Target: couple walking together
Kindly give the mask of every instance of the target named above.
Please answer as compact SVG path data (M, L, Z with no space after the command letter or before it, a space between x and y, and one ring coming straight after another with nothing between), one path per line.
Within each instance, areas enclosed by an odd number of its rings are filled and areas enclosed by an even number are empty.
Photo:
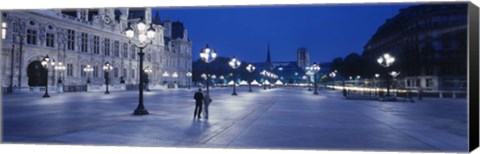
M200 117L202 110L202 104L204 107L204 116L207 120L208 118L208 107L211 101L212 101L207 91L203 95L201 88L199 88L197 92L194 94L195 104L194 117L201 118L201 115Z

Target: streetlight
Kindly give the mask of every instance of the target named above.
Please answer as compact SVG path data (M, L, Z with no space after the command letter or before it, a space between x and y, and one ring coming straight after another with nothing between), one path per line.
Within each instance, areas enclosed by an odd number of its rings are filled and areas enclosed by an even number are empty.
M217 86L216 85L216 82L215 81L217 77L214 73L212 76L211 74L212 84L213 82L213 87Z
M400 72L393 71L388 74L391 76L392 76L395 83L394 85L395 87L397 89L397 83L396 78L399 74L400 76ZM396 91L395 95L397 92L397 90Z
M90 82L90 77L89 73L92 72L93 72L93 67L92 69L91 65L88 65L82 70L87 73L87 84L90 84L91 80Z
M381 75L377 73L373 76L375 76L374 81L374 82L375 95L378 95L377 86L377 84L376 79L377 81L380 76Z
M45 69L46 73L45 72L46 76L45 75L46 82L46 87L45 92L43 96L43 98L47 98L50 97L48 93L48 73L49 67L53 67L55 65L55 61L54 59L50 59L50 58L47 54L43 59L43 61L41 63Z
M147 27L143 20L140 20L140 21L136 23L136 29L133 29L131 25L129 25L125 32L126 35L129 39L130 44L137 33L138 45L135 40L134 44L135 46L141 50L137 53L140 57L140 68L143 68L143 61L145 53L144 54L143 49L147 47L148 45L153 43L153 40L155 36L155 30L151 24L147 29ZM143 104L143 76L144 74L143 69L139 69L140 78L139 87L139 102L137 107L134 111L134 115L144 115L149 114L149 113L145 108Z
M188 88L189 90L191 86L190 85L191 79L190 79L192 75L192 73L191 72L187 72L186 75L188 79Z
M110 94L108 87L109 81L109 73L113 68L109 62L108 61L104 64L103 68L105 75L105 79L106 89L105 94Z
M241 63L240 60L236 59L238 58L233 57L229 62L230 67L235 70L236 69L239 67L240 67ZM235 80L237 79L234 78L233 92L232 95L237 95L236 90L236 84ZM238 76L238 73L237 74Z
M334 71L335 72L331 72L329 75L329 77L333 79L332 88L333 89L335 89L335 82L336 72Z
M320 71L320 67L315 61L311 68L312 71L314 75L314 85L315 87L313 95L314 93L314 95L318 95L317 88L317 77L316 77L318 72Z
M56 69L54 70L58 70L60 74L57 82L60 84L62 83L63 73L63 72L66 68L60 61L57 66L53 67Z
M225 78L222 74L219 78L219 79L223 82L221 83L225 85L225 81L226 83Z
M384 54L377 59L377 63L384 67L385 67L386 72L388 72L388 70L387 70L389 66L390 66L395 62L395 58L387 53ZM390 80L388 76L386 76L387 82L387 96L390 96Z
M178 73L176 72L175 71L172 75L174 83L175 88L177 84L177 82L176 81L178 77Z
M144 70L144 71L146 74L147 75L146 78L143 79L146 80L142 82L145 82L146 86L145 84L145 89L148 91L150 91L149 86L149 77L150 75L153 71L150 66L147 66Z
M216 56L217 58L217 52L216 54L215 50L209 48L208 43L205 48L200 52L200 58L207 64L206 67L207 67L206 70L208 73L208 66L209 66L208 64L215 60ZM210 77L206 76L207 79L206 80L207 84L206 82L207 94L209 94L209 83L208 78Z
M170 75L166 70L162 75L165 79L165 83L167 84L167 89L169 85L168 80L167 80Z
M248 72L252 73L255 69L255 66L251 65L253 64L248 64L246 68ZM248 85L249 83L249 92L252 92L251 86L251 82L252 82L254 81L249 81Z
M266 90L267 88L266 89L266 85L265 81L266 83L267 72L268 71L264 70L261 72L260 73L263 77L263 84L262 82L263 86L263 89Z
M314 74L312 70L311 71L310 66L307 70L306 74L308 77L308 86L307 84L308 88L308 91L312 91L311 87L310 83L311 85L311 78Z

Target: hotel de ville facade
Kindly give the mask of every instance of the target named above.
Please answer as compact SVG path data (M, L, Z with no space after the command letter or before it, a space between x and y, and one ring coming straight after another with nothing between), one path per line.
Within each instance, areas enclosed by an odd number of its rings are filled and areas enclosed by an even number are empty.
M6 11L2 12L2 53L1 84L3 91L28 92L36 88L43 87L48 83L49 90L63 89L86 90L87 84L91 86L105 86L105 76L103 66L107 61L114 67L109 73L109 85L113 87L123 85L134 87L140 82L139 75L139 69L149 69L146 80L150 87L162 87L167 85L184 86L189 83L190 78L185 75L192 69L192 44L188 37L188 33L181 22L167 20L161 21L157 12L153 17L151 8L101 8L97 9L67 9ZM130 25L140 20L144 20L146 24L152 26L155 30L155 37L150 45L145 48L144 68L139 68L139 49L125 36L125 30ZM46 55L55 60L55 66L48 68L48 75L41 62ZM60 66L64 69L54 69ZM87 67L91 71L85 71Z

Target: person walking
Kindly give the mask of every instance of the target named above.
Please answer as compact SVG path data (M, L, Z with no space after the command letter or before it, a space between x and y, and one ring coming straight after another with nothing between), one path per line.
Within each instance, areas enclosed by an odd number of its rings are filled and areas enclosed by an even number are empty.
M204 109L204 116L207 120L208 119L209 111L208 113L208 108L211 101L212 101L208 93L209 92L205 92L203 101Z
M199 117L197 118L201 118L201 114L202 106L202 102L204 98L204 97L201 91L201 88L199 88L197 92L194 94L194 98L196 102L195 103L194 118L197 116Z

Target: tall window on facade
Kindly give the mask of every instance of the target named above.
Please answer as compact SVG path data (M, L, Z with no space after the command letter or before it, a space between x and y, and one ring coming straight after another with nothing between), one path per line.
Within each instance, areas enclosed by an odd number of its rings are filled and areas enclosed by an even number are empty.
M151 54L149 52L147 55L147 59L150 63L151 59Z
M73 64L67 64L67 76L73 76Z
M99 54L100 47L99 44L99 36L94 36L93 39L93 53L95 54Z
M68 30L67 31L67 49L70 50L74 50L75 40L75 31L70 29Z
M55 37L53 33L46 33L46 46L49 47L54 47Z
M104 55L109 56L110 56L110 39L109 38L105 38L104 45Z
M99 69L98 68L100 67L96 66L93 66L93 76L94 78L98 78L98 73Z
M123 52L122 50L123 54L122 52L123 58L128 58L128 45L129 44L125 43L123 45Z
M131 72L131 78L135 78L135 69L132 69Z
M116 57L120 57L119 52L119 41L114 41L113 50L115 58Z
M83 71L86 66L87 65L80 65L80 70L81 74L80 72L81 76L81 77L85 77L86 76L86 72L84 71Z
M88 34L86 33L82 33L81 36L81 52L88 52Z
M7 23L3 22L2 23L2 39L5 39L6 37Z
M136 59L136 52L135 48L136 50L135 46L132 46L131 49L131 57L132 59Z
M115 67L113 69L114 78L118 78L119 72L118 73L118 69L119 68Z
M123 68L122 75L125 79L127 76L127 69L125 68Z
M27 44L29 44L36 45L37 43L37 32L36 30L28 29L27 32Z

